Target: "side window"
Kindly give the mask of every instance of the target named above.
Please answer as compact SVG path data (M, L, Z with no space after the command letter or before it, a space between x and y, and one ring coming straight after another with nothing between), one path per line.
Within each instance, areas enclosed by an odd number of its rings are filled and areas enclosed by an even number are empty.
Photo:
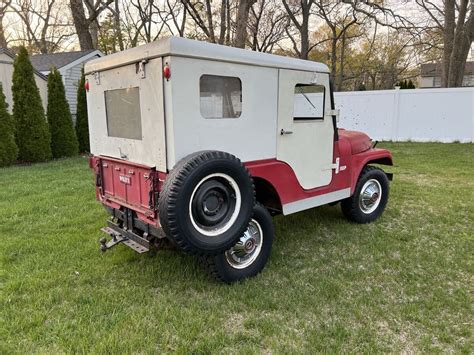
M294 111L293 116L295 121L310 120L324 120L325 87L323 85L303 84L296 84L294 92Z
M200 79L200 109L201 115L205 118L215 119L222 118L237 118L241 116L242 108L242 84L240 79L236 77L209 75L202 75Z

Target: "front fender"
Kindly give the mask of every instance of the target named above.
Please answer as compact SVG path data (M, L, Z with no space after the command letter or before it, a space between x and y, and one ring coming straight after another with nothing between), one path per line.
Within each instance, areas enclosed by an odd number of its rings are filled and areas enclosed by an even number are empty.
M353 155L351 161L352 161L351 184L351 194L354 192L357 181L362 170L367 164L379 164L393 166L393 160L391 152L385 149L377 148L372 148L363 152Z

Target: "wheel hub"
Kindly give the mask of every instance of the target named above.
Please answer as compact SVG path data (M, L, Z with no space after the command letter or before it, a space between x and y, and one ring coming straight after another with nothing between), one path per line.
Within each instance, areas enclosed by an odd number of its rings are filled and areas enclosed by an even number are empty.
M263 237L263 233L259 223L252 218L247 229L234 247L226 251L225 255L228 262L231 266L237 269L242 269L248 266L254 262L260 253L262 247Z
M369 179L363 186L360 193L359 198L359 206L362 212L366 214L370 214L376 210L380 203L381 198L382 194L382 189L380 184L378 180L374 179Z
M223 222L231 216L235 206L235 198L232 190L229 186L222 182L214 179L212 179L203 183L197 190L191 204L193 216L198 224L207 227L213 227Z

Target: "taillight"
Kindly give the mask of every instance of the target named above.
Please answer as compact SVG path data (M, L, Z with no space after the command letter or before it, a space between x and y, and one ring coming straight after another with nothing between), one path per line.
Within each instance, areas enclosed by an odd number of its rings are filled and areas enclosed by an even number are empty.
M170 80L171 74L170 68L168 63L165 63L165 65L163 69L163 75L166 79L168 82L169 78Z
M84 85L85 90L88 92L89 90L89 82L87 78Z

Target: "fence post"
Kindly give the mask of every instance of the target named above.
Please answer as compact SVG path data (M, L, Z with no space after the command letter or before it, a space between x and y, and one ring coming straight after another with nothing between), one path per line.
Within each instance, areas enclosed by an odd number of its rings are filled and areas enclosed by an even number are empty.
M472 97L471 102L471 110L472 108L471 115L471 139L470 143L474 143L474 91L472 91L471 94Z
M392 122L392 141L398 141L399 139L398 135L399 117L399 112L400 92L400 87L396 86L394 91L394 95L393 99L394 103L393 113Z

